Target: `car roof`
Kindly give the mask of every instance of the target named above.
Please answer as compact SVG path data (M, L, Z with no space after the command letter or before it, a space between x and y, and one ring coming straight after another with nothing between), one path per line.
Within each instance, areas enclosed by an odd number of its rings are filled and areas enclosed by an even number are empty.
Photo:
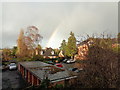
M58 65L63 65L61 64L55 64Z
M17 64L15 63L9 63L12 64Z

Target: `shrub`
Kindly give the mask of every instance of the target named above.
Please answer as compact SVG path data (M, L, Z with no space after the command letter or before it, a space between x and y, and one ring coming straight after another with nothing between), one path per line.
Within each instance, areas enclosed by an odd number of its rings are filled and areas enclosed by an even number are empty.
M65 87L61 84L56 84L55 88L54 86L55 89L60 88L58 89L63 88Z
M41 55L37 55L33 56L32 60L35 61L40 61L38 60L43 61L43 56Z

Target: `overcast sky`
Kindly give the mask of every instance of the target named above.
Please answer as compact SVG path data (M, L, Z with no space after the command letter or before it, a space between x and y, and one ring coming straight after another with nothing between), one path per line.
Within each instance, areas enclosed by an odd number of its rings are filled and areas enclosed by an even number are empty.
M49 2L40 2L32 3L28 2L14 3L7 2L2 4L2 27L3 25L2 34L2 46L3 48L15 46L16 44L19 33L22 27L24 29L29 26L32 25L36 26L39 30L39 32L43 37L41 44L43 48L46 47L58 48L63 39L67 40L67 39L69 36L70 31L74 32L76 37L79 36L86 36L86 33L90 35L94 33L100 34L104 32L109 34L113 34L111 35L114 36L118 33L118 3L112 2L100 2L84 2L86 3L81 2L77 3L79 2L74 3L72 2ZM0 18L1 20L1 16L0 14Z

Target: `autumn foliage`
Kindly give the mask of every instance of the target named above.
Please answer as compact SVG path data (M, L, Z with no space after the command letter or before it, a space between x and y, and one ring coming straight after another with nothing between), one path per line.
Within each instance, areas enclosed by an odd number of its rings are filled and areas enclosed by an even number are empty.
M28 27L27 28L25 32L25 30L21 30L17 41L18 50L17 51L17 56L19 57L23 57L21 58L26 57L31 57L35 55L35 50L37 47L39 43L42 38L42 37L38 32L40 31L34 26L30 26Z

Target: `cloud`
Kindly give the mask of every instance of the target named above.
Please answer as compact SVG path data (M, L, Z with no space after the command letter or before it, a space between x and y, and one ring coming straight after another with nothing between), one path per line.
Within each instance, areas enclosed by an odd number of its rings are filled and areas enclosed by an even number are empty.
M50 2L43 3L45 2L33 3L29 3L25 2L27 3L3 3L3 17L2 15L3 21L3 47L10 47L16 44L16 41L21 28L25 29L28 26L33 25L40 29L40 33L43 37L42 44L41 42L42 47L49 46L53 46L51 47L55 48L59 47L60 44L63 39L67 39L69 36L70 31L72 31L74 32L76 36L83 35L84 37L85 33L90 34L95 33L99 33L99 34L105 31L107 32L105 33L117 34L118 30L118 10L117 3L109 3L111 2L106 3L102 2L102 3L93 2L89 3L85 3L79 2L81 3L69 2L58 3L53 2L49 3ZM56 31L56 33L52 39L49 38L53 35L54 31ZM50 44L47 45L48 41Z

